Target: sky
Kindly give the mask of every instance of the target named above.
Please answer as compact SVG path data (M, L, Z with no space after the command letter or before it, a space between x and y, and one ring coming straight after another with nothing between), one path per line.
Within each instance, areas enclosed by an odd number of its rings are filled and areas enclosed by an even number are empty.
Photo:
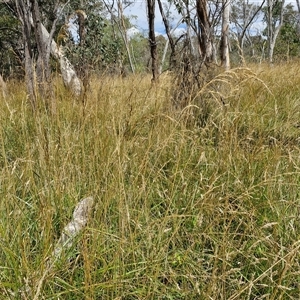
M135 0L135 3L124 9L124 14L127 16L136 16L131 21L140 32L144 33L148 33L147 13L146 8L146 0ZM156 5L155 29L158 34L164 34L165 32L164 26L159 12L158 5ZM180 17L177 13L174 8L170 11L173 19L171 23L172 28L178 27L178 22L180 22ZM261 20L256 23L252 27L256 32L260 31L265 26ZM176 29L174 33L181 34L184 29L184 24L180 24L178 29ZM296 10L296 0L289 0L291 1L286 0L286 4L290 3L294 5ZM262 0L250 0L250 3L260 4ZM162 0L162 3L169 3L166 1ZM107 0L110 1L112 0Z
M126 8L125 7L124 14L127 16L132 16L136 17L131 19L131 23L141 32L143 33L147 33L148 31L147 11L146 4L146 0L136 0L135 3ZM159 10L158 5L156 5L155 26L155 32L156 30L158 36L158 34L164 34L165 30L164 26ZM173 20L172 20L171 24L172 28L176 27L177 26L180 19L180 17L174 8L173 10L172 8L171 12ZM166 1L162 1L163 4L169 3ZM178 27L182 27L185 25L182 25Z

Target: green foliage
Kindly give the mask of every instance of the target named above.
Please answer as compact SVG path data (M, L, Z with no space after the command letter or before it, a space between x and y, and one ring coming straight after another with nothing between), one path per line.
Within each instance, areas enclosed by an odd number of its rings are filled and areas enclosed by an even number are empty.
M282 57L286 55L286 58L298 56L300 52L300 38L298 25L297 18L297 13L294 9L294 7L290 4L285 7L284 18L284 23L280 31L277 45L275 51L275 55Z
M284 8L283 16L284 22L280 30L276 43L274 51L274 57L279 60L284 59L288 59L291 57L295 57L299 55L300 51L300 38L299 31L298 14L295 10L294 6L288 3ZM271 26L276 26L280 16L280 12L281 2L279 1L275 1L273 12L273 25ZM267 17L267 10L265 7L263 10L264 14L264 19L266 23ZM263 32L266 37L267 35L267 27Z
M150 59L149 44L149 40L141 34L135 34L130 40L130 46L132 47L133 51L133 56L136 69L139 72L143 72L147 71L148 66Z
M92 66L97 67L101 66L102 59L102 55L104 48L102 42L103 35L103 31L106 26L106 23L101 15L96 15L91 12L86 11L88 17L85 23L85 28L86 34L84 42L81 46L79 43L79 36L75 36L75 40L73 37L68 45L68 55L70 58L72 63L77 69L81 67L84 68L88 68L88 66ZM78 25L77 21L74 23Z
M274 29L278 23L280 19L281 12L282 0L276 0L272 2L272 18L271 23L272 21L271 27L272 25ZM263 19L266 24L268 21L268 7L266 6L262 8L263 15ZM264 32L266 36L267 34L267 30L266 28ZM285 7L283 8L285 11ZM287 7L290 5L285 6Z
M99 6L99 1L89 1L84 5L78 7L86 13L87 17L85 24L85 38L82 44L80 43L78 34L68 44L68 55L80 75L87 69L96 71L97 72L105 70L106 68L119 66L123 62L124 58L125 48L124 43L118 30L113 23L107 19L107 15L102 6ZM76 26L78 24L78 19L74 18Z
M19 23L15 16L11 12L10 8L5 4L0 4L0 73L7 77L13 76L11 75L19 76L23 73L20 69L21 65L20 61L22 57L21 42L21 33ZM15 74L10 74L13 72Z
M174 4L177 11L179 15L181 15L183 11L184 5L184 1L180 0L169 0L167 1L171 4Z
M137 34L130 38L130 46L131 48L135 66L137 71L140 72L148 72L150 68L150 60L149 43L149 39L144 36L141 34ZM160 64L160 61L163 56L163 53L166 42L166 39L161 35L160 35L156 37L157 48L158 58L158 64ZM168 54L167 56L163 70L163 71L168 68ZM169 55L170 51L168 51Z
M300 37L297 28L291 24L284 24L282 28L281 29L280 33L275 50L275 56L288 59L291 57L295 57L299 56L300 52Z

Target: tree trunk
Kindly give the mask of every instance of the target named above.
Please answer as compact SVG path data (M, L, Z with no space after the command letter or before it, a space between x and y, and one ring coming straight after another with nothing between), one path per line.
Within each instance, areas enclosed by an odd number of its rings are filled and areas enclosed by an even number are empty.
M60 68L62 76L65 86L69 88L74 94L74 95L79 96L81 93L82 88L81 87L81 83L78 77L74 68L67 58L64 54L63 50L60 46L59 48L57 44L52 38L50 50L52 56L56 59L57 59L60 65ZM48 41L50 36L46 28L41 23L42 32L42 36L45 41ZM31 17L31 21L33 26L33 20Z
M230 6L230 1L232 0L223 0L222 24L222 33L220 47L221 61L221 65L225 67L225 70L229 70L230 68L229 46L229 26Z
M243 4L244 11L243 18L244 16L243 21L242 31L238 39L239 45L239 51L242 58L243 59L244 48L244 44L246 33L246 32L251 25L252 24L253 24L254 19L261 10L264 5L266 0L263 0L261 4L260 4L252 15L251 17L251 15L254 4L251 4L251 8L248 16L246 17L245 7L246 3L244 1Z
M130 49L127 35L127 31L124 20L123 8L122 4L120 0L118 0L117 4L118 8L119 20L120 18L121 25L119 26L122 37L124 42L130 65L131 70L133 74L135 73L135 69L132 58ZM123 32L121 31L123 30ZM121 29L122 27L122 30Z
M50 77L51 73L49 63L49 55L47 55L47 50L48 40L43 39L42 26L39 7L37 1L38 0L31 0L33 26L35 39L37 44L38 54L36 65L36 76L37 82L41 96L46 99L50 96L48 92L51 90L50 83Z
M61 71L64 83L77 97L81 92L81 84L73 66L65 56L62 49L58 47L56 43L53 39L53 33L54 35L56 21L54 22L50 34L41 22L38 4L36 0L15 0L16 13L22 25L22 31L24 47L25 62L25 75L28 93L34 104L36 100L34 76L34 62L32 53L31 38L31 28L34 28L34 32L38 47L38 52L37 73L38 81L43 80L51 76L50 75L49 58L50 54L59 61ZM58 0L57 2L57 8L58 6Z
M170 45L171 51L169 63L170 62L169 70L170 69L174 69L172 68L176 65L176 61L175 54L176 54L175 49L175 43L171 34L169 23L165 14L163 8L161 0L158 0L159 9L161 14L162 18L165 28L168 39L165 50L167 50L167 45ZM167 51L164 51L164 57L166 52ZM164 59L163 60L164 62Z
M211 30L207 12L207 0L196 0L196 6L198 22L198 38L200 49L201 56L204 62L211 62L212 60L213 49L212 44Z
M269 62L272 63L273 59L273 50L272 46L273 36L273 28L272 24L273 14L273 0L268 0L267 7L267 13L268 11L267 20L267 25L268 31L267 29L268 35L268 42L269 40L268 46Z
M300 1L298 0L296 0L297 6L297 10L298 14L297 18L298 16L297 23L297 32L299 35L300 31Z
M282 0L280 8L280 17L278 25L273 27L273 16L274 0L268 0L268 30L269 50L269 61L272 65L273 61L273 55L276 42L278 35L283 24L283 16L285 0Z
M118 0L117 3L118 14L118 18L116 18L114 11L114 2L113 0L110 6L107 2L108 1L103 1L104 4L111 16L111 21L113 33L116 39L116 33L113 24L117 24L116 25L120 33L124 43L126 50L130 66L132 73L135 73L135 68L132 55L131 52L128 38L127 33L127 31L124 20L123 5L121 1L122 0ZM119 59L119 66L118 66L121 71L122 74L124 70L123 62L120 53L118 49Z
M189 44L190 52L191 50L191 55L194 56L195 54L194 48L192 40L191 29L191 23L190 6L189 0L187 0L185 1L185 5L186 27L186 31L187 39Z
M31 26L29 17L31 13L31 6L29 1L22 1L16 0L15 2L16 12L19 19L22 25L22 34L24 50L25 80L27 89L31 103L33 108L35 108L36 102L35 86L34 79L33 60L32 56L31 37Z
M163 68L167 52L169 44L169 40L167 40L164 48L162 59L161 58L161 63L159 67L159 76L162 72Z
M157 53L157 46L156 41L154 24L155 16L155 0L147 0L147 8L149 27L149 37L150 51L152 63L151 67L152 73L152 81L154 82L158 80L158 72Z
M65 86L71 90L74 94L74 95L78 96L80 95L82 90L81 85L80 79L78 77L74 68L67 58L64 54L62 47L59 47L56 42L52 39L50 39L50 35L46 28L41 24L42 33L42 37L45 42L50 41L51 45L50 46L50 52L53 57L58 60L59 63L62 76ZM33 27L33 20L31 17L30 21Z

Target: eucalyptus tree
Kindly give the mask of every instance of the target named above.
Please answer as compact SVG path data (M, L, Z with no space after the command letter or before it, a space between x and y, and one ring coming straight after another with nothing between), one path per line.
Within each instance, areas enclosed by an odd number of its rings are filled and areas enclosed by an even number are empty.
M197 93L203 84L207 73L204 70L213 66L211 63L215 61L216 57L216 48L214 44L215 40L214 39L215 27L217 24L216 19L220 20L217 14L221 11L217 9L219 4L217 3L208 2L208 0L170 0L167 2L171 3L181 17L182 22L186 24L186 31L184 35L180 36L180 43L175 43L178 48L176 51L176 70L175 81L177 88L174 92L173 97L173 102L176 107L185 107L194 96L198 98Z
M126 1L125 1L117 0L118 14L119 19L122 30L120 30L126 49L132 73L135 73L135 69L132 58L131 52L129 47L129 43L127 33L127 29L129 28L126 28L124 14L124 9L123 4L129 6L134 2Z
M169 68L172 69L176 64L176 44L173 36L172 36L170 23L166 13L165 12L163 5L161 0L157 0L158 2L159 10L164 24L167 37L168 38L165 49L159 73L161 73L162 68L164 61L165 56L167 51L167 46L170 45L171 50L169 62Z
M124 15L124 10L133 4L135 2L129 0L125 1L117 0L107 1L109 0L103 0L103 3L110 16L111 20L111 25L113 33L113 39L116 41L121 39L123 43L127 56L130 68L132 73L135 73L135 67L133 58L133 54L130 48L130 40L128 36L127 31L130 27L129 18ZM117 60L119 61L119 67L122 73L125 68L123 63L121 46L118 51L118 56Z
M202 57L204 61L208 62L212 62L213 58L213 43L212 32L211 23L209 19L208 9L208 5L207 0L196 0L196 9L198 21L198 37L201 54Z
M32 35L31 21L32 19L31 8L31 4L29 0L25 1L18 1L16 0L14 4L15 4L14 9L18 18L21 23L24 53L25 77L27 88L29 94L32 105L35 106L36 97L35 90L34 75L33 66L34 66L31 35Z
M40 91L43 97L47 98L51 92L51 88L49 89L51 82L51 70L49 62L50 58L50 53L59 62L63 79L66 85L71 88L76 95L80 95L81 89L80 82L73 67L64 54L63 49L59 47L53 38L56 30L57 23L69 1L54 0L50 1L24 0L1 0L0 3L6 5L9 9L12 15L18 19L22 38L25 73L25 77L28 91L33 107L35 107L37 98L37 91L35 88L37 82ZM45 8L50 9L49 11L44 11ZM47 24L47 29L43 24ZM51 10L51 15L48 14Z
M229 23L231 0L223 0L222 24L221 40L220 45L220 49L221 65L225 67L227 71L230 67L229 46Z
M277 38L276 45L274 49L274 58L277 57L289 59L291 57L299 56L300 52L300 41L299 22L298 13L295 8L292 4L288 4L284 7L283 16L284 21Z
M283 25L284 21L284 12L285 0L267 0L267 6L265 18L267 24L268 50L269 62L273 64L273 58L274 50L277 38L279 34L280 30Z
M252 45L251 35L251 31L254 24L258 21L262 14L262 9L264 5L266 0L262 0L260 4L257 4L249 0L236 0L232 2L231 11L231 21L234 25L234 31L237 36L237 39L239 47L239 53L242 58L244 57L244 51L245 43L247 42Z
M191 43L193 37L197 37L197 45L199 56L199 61L206 63L216 62L217 58L216 42L217 42L216 36L219 35L220 22L224 6L220 0L168 0L168 2L173 4L177 11L182 17L182 22L186 24L186 36ZM192 45L194 54L196 48Z
M158 67L157 46L156 42L155 29L154 23L155 19L155 6L156 0L147 0L147 13L149 29L149 41L151 58L151 62L152 80L154 82L158 80L158 74L159 76Z

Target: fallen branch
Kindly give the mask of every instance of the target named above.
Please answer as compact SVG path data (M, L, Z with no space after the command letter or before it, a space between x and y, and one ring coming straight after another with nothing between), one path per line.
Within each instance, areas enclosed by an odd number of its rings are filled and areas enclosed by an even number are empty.
M56 260L60 258L62 251L68 250L73 244L75 238L86 225L94 202L92 197L88 197L81 200L76 207L73 214L73 219L67 224L63 230L60 238L57 243L51 256Z
M79 202L74 210L73 214L73 218L64 228L59 239L46 264L45 270L40 278L34 295L31 299L38 300L46 277L52 269L57 261L62 258L62 253L70 249L74 243L75 239L79 234L83 230L87 223L93 207L94 201L93 197L88 197L83 199ZM28 283L25 287L17 292L22 295L33 295L34 291L33 287L30 287ZM11 292L14 297L18 293Z
M48 262L46 269L43 274L40 280L33 300L39 299L40 292L44 281L46 276L53 267L56 261L60 259L62 252L67 250L71 248L76 237L82 230L86 225L94 203L93 197L88 197L81 200L76 207L73 214L73 219L65 227L62 232L61 236L56 245Z

